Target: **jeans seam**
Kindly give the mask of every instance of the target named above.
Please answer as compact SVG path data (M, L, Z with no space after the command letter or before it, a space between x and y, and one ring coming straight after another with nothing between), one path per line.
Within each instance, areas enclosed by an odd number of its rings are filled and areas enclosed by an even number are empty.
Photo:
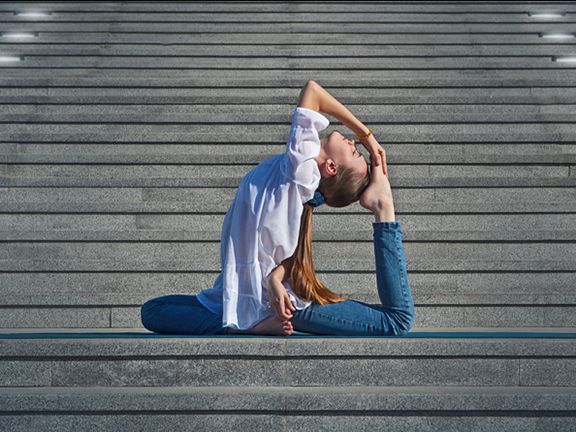
M402 296L404 303L404 309L408 312L408 303L406 291L406 283L403 269L404 267L402 263L403 262L402 257L402 250L401 241L397 232L396 234L396 244L398 264L399 269L401 269L399 277L400 279L400 283L402 292Z

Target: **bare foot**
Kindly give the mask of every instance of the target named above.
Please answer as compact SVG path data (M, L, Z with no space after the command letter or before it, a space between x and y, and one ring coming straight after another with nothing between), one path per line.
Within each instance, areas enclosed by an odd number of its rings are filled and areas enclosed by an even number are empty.
M282 321L275 315L264 319L251 328L246 330L227 329L227 334L238 334L261 335L291 336L293 328L291 321Z
M360 198L360 204L361 206L370 210L375 214L377 222L394 222L395 220L394 208L391 188L387 177L383 172L382 167L373 167L372 171L371 182Z

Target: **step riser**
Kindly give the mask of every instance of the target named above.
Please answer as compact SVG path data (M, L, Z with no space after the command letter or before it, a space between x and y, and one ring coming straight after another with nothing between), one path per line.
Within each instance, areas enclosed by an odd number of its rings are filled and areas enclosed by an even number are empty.
M68 338L61 339L0 339L1 352L0 387L211 387L217 386L272 387L320 387L367 386L373 388L380 386L554 387L576 387L576 346L571 339L395 338L327 338L305 337L285 338L223 337L91 338Z
M135 237L139 234L148 232L185 233L189 232L190 238L194 240L193 234L206 232L206 236L197 240L220 240L220 233L225 216L221 214L209 215L66 215L59 214L45 215L6 215L0 214L0 240L10 232L17 233L20 240L34 239L34 234L42 238L44 233L53 233L54 240L65 240L72 233L82 232L86 234L94 230L95 234L92 240L97 240L99 231L105 234L133 232ZM576 215L565 214L501 215L400 215L403 231L411 233L414 239L418 239L418 234L439 231L455 231L465 234L476 231L515 231L550 232L571 229L576 230ZM374 217L370 214L333 215L323 214L314 214L312 228L318 240L326 240L332 231L337 231L331 235L334 240L348 240L363 227L362 233L369 233ZM373 236L371 235L355 236L355 240L364 241L371 241ZM461 206L464 211L468 206Z
M102 387L233 386L264 387L269 386L290 387L313 386L501 386L543 387L576 386L574 375L576 368L576 359L429 359L425 358L413 359L287 359L272 360L184 358L175 360L129 360L107 361L83 360L47 361L3 361L0 379L0 387L32 387L37 386L60 387Z
M261 415L183 414L125 414L95 415L3 416L2 421L6 431L19 432L54 432L88 430L121 430L126 432L147 430L212 431L238 430L259 432L280 431L302 432L317 431L345 432L353 430L393 430L399 432L412 432L416 430L455 431L482 431L488 432L497 430L517 432L568 431L576 429L576 418L543 414L543 418L529 414L492 415L474 412L468 413L446 413L446 417L432 415L376 413L365 415L341 416L333 413L312 415L296 415L289 413L282 415Z
M282 413L286 415L310 414L321 415L329 411L359 415L377 412L394 416L394 411L418 413L461 413L472 409L508 416L515 411L523 411L528 403L536 408L538 415L548 415L552 412L568 414L573 409L575 401L574 388L482 387L234 387L181 387L147 387L129 388L123 387L101 388L70 387L62 388L0 388L0 413L30 411L80 415L90 410L101 412L134 412L136 406L141 413L154 414L172 412L205 414L209 411L217 411L229 415L239 411L275 415Z
M142 304L150 298L168 294L185 293L195 295L204 289L211 288L220 272L216 271L208 273L73 273L5 273L0 279L0 306L89 306L102 305L131 306ZM575 304L574 277L573 273L508 273L483 274L449 273L409 273L409 280L413 296L421 306L443 304L456 306L477 305L523 305L527 306ZM328 273L318 272L318 276L325 285L336 292L348 294L373 304L377 303L375 274Z
M114 272L135 271L201 271L217 272L221 270L219 243L170 242L82 243L51 242L43 243L6 243L0 250L0 271L26 272L31 271L110 271ZM455 243L433 242L411 243L406 241L404 248L406 254L408 271L431 272L465 272L478 271L489 272L574 271L576 256L576 243ZM318 242L313 247L316 270L323 272L374 272L374 250L371 242L340 242L328 243ZM337 249L339 256L334 256Z
M470 307L446 304L448 305L416 307L415 326L421 328L446 327L550 327L566 328L576 327L576 317L573 306L562 306L546 305L534 307L526 306L500 306ZM41 308L30 306L1 309L0 328L12 329L27 328L142 328L140 317L140 306L129 306L111 307L106 305L93 307L71 307L45 306ZM373 301L369 303L378 303L378 298L374 295L367 297L357 296L353 298L359 301ZM150 298L173 293L168 291L164 293L157 293L142 299L142 304Z

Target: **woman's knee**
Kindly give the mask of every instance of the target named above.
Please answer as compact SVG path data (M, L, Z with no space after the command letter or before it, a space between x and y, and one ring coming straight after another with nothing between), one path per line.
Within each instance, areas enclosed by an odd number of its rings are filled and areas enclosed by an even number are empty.
M163 297L153 299L149 300L142 306L141 311L141 322L145 328L151 331L157 331L156 321L153 317L157 316L159 310L164 303L162 301Z
M413 327L415 318L414 308L412 306L410 309L402 313L398 314L396 322L397 335L401 336L404 335Z

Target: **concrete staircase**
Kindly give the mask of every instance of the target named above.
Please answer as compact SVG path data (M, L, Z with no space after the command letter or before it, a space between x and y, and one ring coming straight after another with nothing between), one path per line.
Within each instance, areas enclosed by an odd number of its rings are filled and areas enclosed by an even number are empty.
M573 2L358 2L352 3L166 2L3 2L0 6L0 54L24 59L0 65L0 430L271 430L508 430L535 431L576 430L576 227L576 147L574 63L552 61L553 56L576 55L575 40L538 37L544 32L576 32L576 8ZM148 298L173 293L194 293L211 286L219 271L220 226L240 179L260 161L282 152L299 89L309 78L318 81L371 127L386 149L398 216L402 222L410 281L416 305L416 326L405 338L353 338L159 337L140 328L139 308ZM314 217L315 259L320 278L335 291L376 304L370 215L356 205L341 210L320 209ZM528 11L566 11L561 18L530 18ZM16 16L13 11L52 11L45 17ZM8 37L6 32L37 32L36 38Z

